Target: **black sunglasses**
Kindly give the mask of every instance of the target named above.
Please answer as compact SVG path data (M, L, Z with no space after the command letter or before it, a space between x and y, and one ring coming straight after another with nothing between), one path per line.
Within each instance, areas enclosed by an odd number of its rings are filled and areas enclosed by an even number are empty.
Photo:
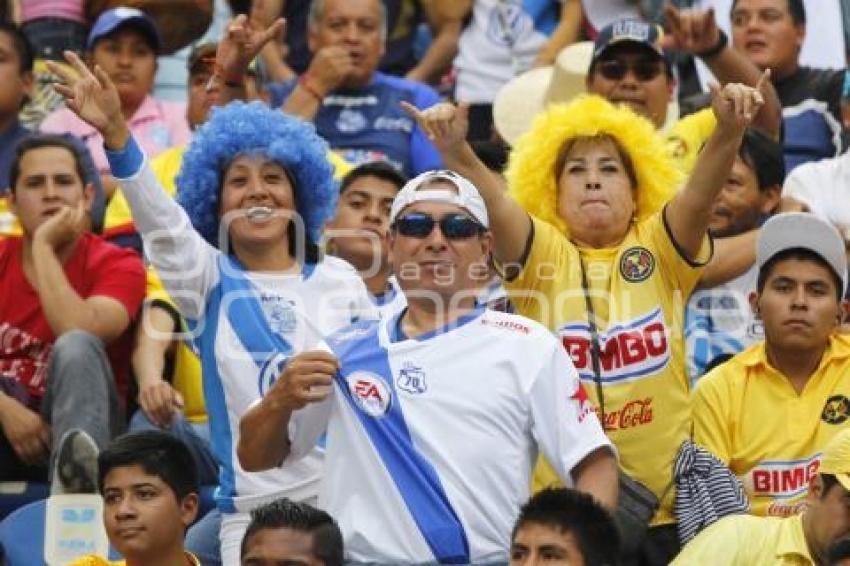
M484 232L485 228L470 216L458 213L446 215L437 220L425 213L412 212L404 215L395 220L393 227L398 233L404 236L421 239L428 237L433 232L434 226L438 224L444 237L449 240L458 240L467 239Z
M596 68L605 79L612 80L622 80L630 69L638 80L642 82L650 81L656 78L662 71L662 67L659 62L645 59L640 59L630 65L618 59L610 59L597 62Z

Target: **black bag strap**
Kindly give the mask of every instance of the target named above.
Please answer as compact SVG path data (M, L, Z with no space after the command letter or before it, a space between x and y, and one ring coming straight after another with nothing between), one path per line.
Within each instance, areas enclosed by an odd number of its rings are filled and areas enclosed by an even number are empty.
M581 280L586 309L586 314L589 330L591 343L590 347L591 365L594 377L594 381L599 403L601 422L604 433L605 430L606 415L605 408L605 401L601 378L601 349L598 329L596 318L591 299L591 291L588 282L583 258L580 258L579 262L581 273ZM672 476L670 480L659 498L659 502L665 498L674 484L674 480Z

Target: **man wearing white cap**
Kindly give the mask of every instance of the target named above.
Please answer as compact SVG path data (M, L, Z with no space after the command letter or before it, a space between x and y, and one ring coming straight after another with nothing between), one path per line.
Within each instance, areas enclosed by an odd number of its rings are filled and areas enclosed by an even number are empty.
M682 566L710 564L714 566L785 565L791 564L805 566L839 564L830 560L830 549L850 534L850 430L845 429L834 436L823 449L819 467L804 492L806 505L804 513L781 519L752 517L747 515L728 516L710 526L685 547L681 554L672 562L672 566Z
M836 332L844 314L843 294L847 284L847 263L843 241L833 226L805 212L775 215L762 226L757 248L757 291L751 295L751 306L764 325L765 338L705 375L696 386L693 409L695 440L725 462L744 484L751 501L751 513L766 516L789 516L799 513L806 503L806 489L823 465L821 450L833 436L850 427L850 337Z
M329 337L319 350L293 357L268 395L244 416L238 453L243 467L253 470L270 468L300 457L327 427L326 469L319 504L339 521L349 561L375 563L507 563L515 511L528 497L532 466L538 447L550 458L564 482L591 494L610 509L617 504L617 471L613 448L603 433L567 353L543 326L523 317L477 308L476 298L492 245L485 203L472 183L450 171L435 171L415 177L397 195L390 214L389 251L408 308L379 322L357 324Z

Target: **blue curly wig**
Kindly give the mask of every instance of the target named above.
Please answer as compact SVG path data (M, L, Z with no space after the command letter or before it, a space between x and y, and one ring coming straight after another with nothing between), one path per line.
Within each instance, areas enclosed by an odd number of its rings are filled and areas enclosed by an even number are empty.
M328 145L316 133L313 125L275 110L258 101L247 103L236 101L222 107L213 108L209 120L197 130L184 155L180 172L176 179L177 201L186 211L195 229L212 245L218 247L220 202L222 177L227 165L240 154L261 153L284 167L293 179L296 211L303 218L307 238L313 244L318 243L324 223L334 214L338 195L337 185L333 178L333 169L327 159Z

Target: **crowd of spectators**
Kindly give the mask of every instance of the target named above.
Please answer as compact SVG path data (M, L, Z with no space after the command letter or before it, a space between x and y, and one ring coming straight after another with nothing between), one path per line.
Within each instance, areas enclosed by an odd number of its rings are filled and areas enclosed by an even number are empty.
M850 19L850 3L843 0L620 1L605 0L4 0L0 24L0 564L42 564L61 500L98 494L109 555L98 556L80 541L75 565L125 564L483 564L839 564L850 558L850 274L850 172L847 159L850 74L812 46L850 62L846 28L830 36L835 46L806 32L821 13ZM178 83L184 96L158 96Z

